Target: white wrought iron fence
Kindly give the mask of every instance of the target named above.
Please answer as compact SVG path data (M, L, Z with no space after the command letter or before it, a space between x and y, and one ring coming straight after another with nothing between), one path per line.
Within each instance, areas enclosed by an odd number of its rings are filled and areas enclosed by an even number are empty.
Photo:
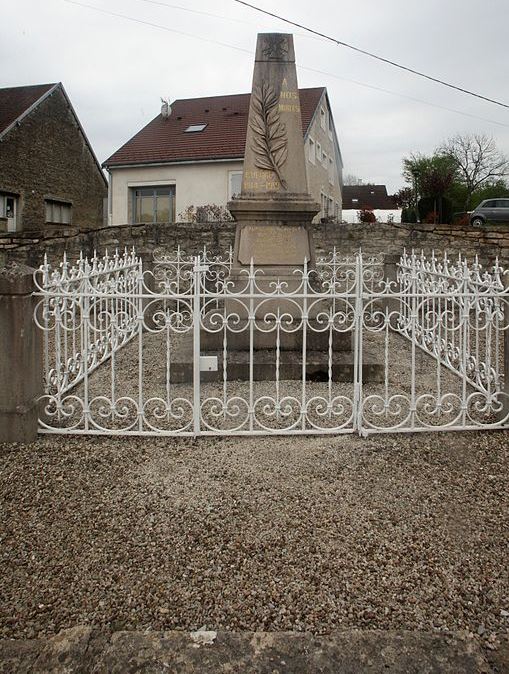
M398 278L401 295L399 307L401 334L415 341L418 346L452 371L465 378L470 386L488 395L502 390L504 378L503 365L503 345L505 326L504 308L507 304L507 295L504 291L504 271L496 261L491 271L483 270L476 257L471 267L461 253L454 262L445 255L439 259L433 254L429 260L422 254L408 254L405 250L398 265Z
M139 290L139 284L142 271L141 261L133 252L126 251L121 255L117 252L110 257L107 252L101 259L96 254L89 260L81 256L74 264L68 261L65 254L59 269L52 269L46 257L35 276L35 284L42 299L38 304L35 314L36 323L43 333L44 383L44 394L50 397L57 408L61 403L62 397L130 341L138 330L138 312L136 304L132 299Z
M253 267L237 270L233 267L231 250L223 259L204 250L198 257L155 251L153 267L145 270L134 252L68 265L52 271L46 262L39 272L37 323L44 332L46 390L41 402L40 432L167 435L364 433L506 427L509 410L503 375L503 347L507 326L508 291L504 286L504 271L497 265L489 273L460 259L456 264L405 252L399 263L397 281L385 279L382 257L342 256L335 250L310 269L307 264L278 280Z

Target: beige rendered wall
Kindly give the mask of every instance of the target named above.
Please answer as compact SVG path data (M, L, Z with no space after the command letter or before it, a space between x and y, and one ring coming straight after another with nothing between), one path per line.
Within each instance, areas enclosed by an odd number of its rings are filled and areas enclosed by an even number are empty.
M129 188L139 186L174 184L176 188L176 219L180 221L179 215L185 211L190 205L199 206L210 204L225 206L228 200L229 171L242 171L243 161L230 161L226 162L205 162L201 164L188 164L111 169L111 217L110 224L115 225L130 223L130 199Z
M244 161L227 161L225 162L213 162L125 168L115 168L111 170L111 213L110 224L115 225L127 224L131 221L129 188L143 185L176 184L176 220L190 205L199 206L210 204L226 206L229 196L228 191L230 171L242 171ZM334 139L335 134L332 124L326 124L325 130L321 127L320 106L326 111L327 120L331 119L326 97L323 95L305 142L306 171L309 191L315 200L321 205L321 193L325 194L339 205L339 216L341 220L341 178L342 166L337 164L337 156ZM328 166L318 159L316 152L319 143L322 152L333 159L334 165L331 182ZM315 144L315 163L310 162L310 140ZM318 222L324 213L319 213L314 221Z
M322 192L339 204L339 218L341 219L342 198L341 193L341 181L342 165L338 166L334 138L335 132L332 124L330 111L327 104L327 100L324 93L317 109L317 113L311 123L305 143L305 151L308 188L310 193L320 205ZM329 173L329 168L324 162L319 160L317 154L317 144L320 144L322 156L325 151L328 165L330 156L333 160L334 168L331 181ZM326 112L327 120L325 131L321 125L320 106ZM310 158L310 151L311 141L313 141L315 159L313 164ZM323 216L322 212L314 219L315 223Z

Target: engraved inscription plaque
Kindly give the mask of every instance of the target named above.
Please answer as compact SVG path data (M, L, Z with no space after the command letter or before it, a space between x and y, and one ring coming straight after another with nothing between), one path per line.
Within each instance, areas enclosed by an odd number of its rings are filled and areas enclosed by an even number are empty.
M252 258L255 265L303 265L305 258L310 261L310 253L308 231L303 227L295 227L272 225L246 225L241 229L239 246L238 259L241 265L249 265Z

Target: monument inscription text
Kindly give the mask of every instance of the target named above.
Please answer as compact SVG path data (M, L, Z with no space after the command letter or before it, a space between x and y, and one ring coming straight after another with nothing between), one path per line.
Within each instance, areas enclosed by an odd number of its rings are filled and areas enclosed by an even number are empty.
M276 225L245 225L241 231L238 257L240 264L249 265L252 258L255 265L302 265L305 258L310 261L309 239L307 230L303 227L292 227Z

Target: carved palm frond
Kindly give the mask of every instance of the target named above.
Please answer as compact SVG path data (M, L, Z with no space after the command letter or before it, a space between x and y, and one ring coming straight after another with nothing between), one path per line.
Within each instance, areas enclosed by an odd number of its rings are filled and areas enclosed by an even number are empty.
M263 82L261 86L256 88L252 91L251 104L254 114L251 119L250 124L253 134L252 149L255 155L255 164L258 168L270 170L275 172L283 188L287 190L287 183L282 177L280 170L286 161L288 153L288 141L285 123L281 122L278 108L279 99L272 87Z

